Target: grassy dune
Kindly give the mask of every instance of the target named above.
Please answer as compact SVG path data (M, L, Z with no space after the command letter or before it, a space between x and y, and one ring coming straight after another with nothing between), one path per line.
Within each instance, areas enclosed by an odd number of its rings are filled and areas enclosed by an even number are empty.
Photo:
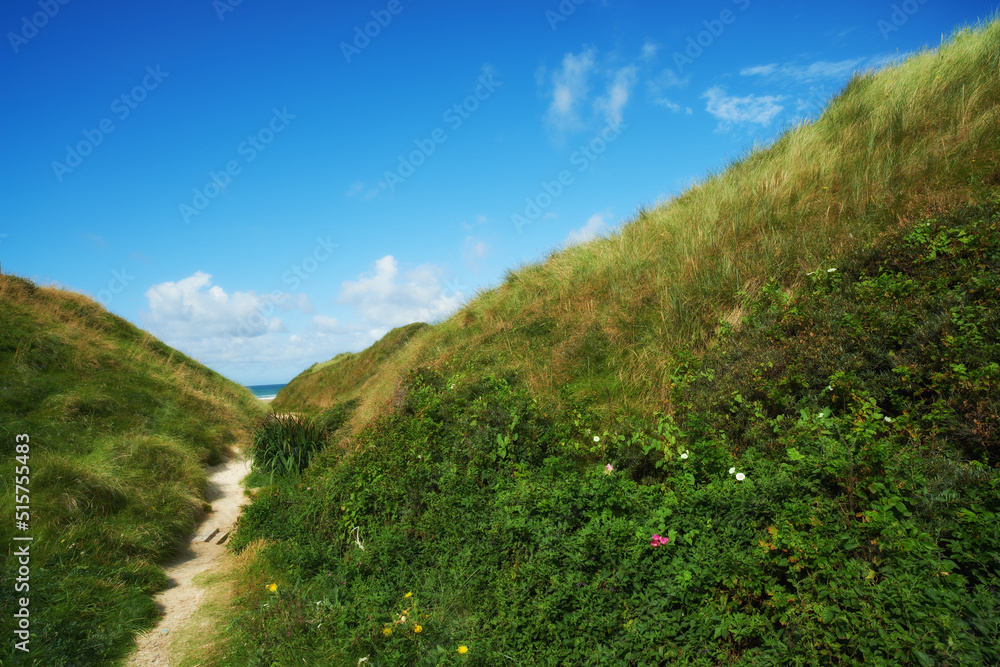
M361 423L379 413L392 396L398 378L410 367L465 368L480 372L519 372L539 396L559 403L565 396L594 397L607 415L623 412L640 415L662 407L668 398L675 351L680 346L709 346L722 323L737 323L761 287L773 279L789 290L800 286L803 276L831 257L900 224L974 200L984 189L1000 184L1000 84L1000 24L994 21L974 30L960 31L938 49L925 51L879 73L859 73L813 122L790 129L769 147L754 151L660 207L642 211L610 237L552 253L545 261L510 271L502 285L479 295L447 321L416 333L409 344L371 376L339 380L338 395L362 397L358 413ZM306 408L310 399L287 390L277 399L286 411Z
M125 654L135 633L152 626L157 612L151 596L167 585L159 565L180 547L204 513L204 466L221 462L235 446L247 445L251 419L262 412L252 394L109 312L85 296L50 287L41 287L15 276L0 276L0 430L9 474L15 465L15 435L30 436L30 531L16 531L11 518L0 527L4 548L4 585L0 594L4 664L72 665L108 663ZM8 578L15 568L13 535L32 535L29 591L16 594ZM30 598L31 652L27 656L13 649L11 626L17 597ZM0 508L5 517L14 517L14 476L0 476Z
M544 262L519 268L445 322L421 328L373 369L348 365L366 353L329 362L306 393L280 395L283 409L316 412L322 448L305 471L277 478L246 510L230 547L243 554L226 631L191 665L805 665L956 666L996 664L1000 640L1000 188L1000 21L993 20L884 71L856 75L816 121L796 127L662 206L644 211L610 237L554 253Z

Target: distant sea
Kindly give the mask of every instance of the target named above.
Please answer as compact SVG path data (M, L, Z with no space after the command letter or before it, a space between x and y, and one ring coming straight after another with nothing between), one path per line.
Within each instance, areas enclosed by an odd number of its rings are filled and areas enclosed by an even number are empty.
M277 394L287 383L282 384L274 384L247 386L252 391L256 398L266 400L275 398Z

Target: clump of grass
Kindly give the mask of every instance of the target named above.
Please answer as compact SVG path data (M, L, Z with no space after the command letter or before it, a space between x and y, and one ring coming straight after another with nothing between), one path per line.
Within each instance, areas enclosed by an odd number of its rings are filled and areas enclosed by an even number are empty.
M292 475L300 473L308 467L315 455L326 446L326 431L312 420L305 419L294 415L269 414L255 423L250 450L254 468L259 472L270 475Z

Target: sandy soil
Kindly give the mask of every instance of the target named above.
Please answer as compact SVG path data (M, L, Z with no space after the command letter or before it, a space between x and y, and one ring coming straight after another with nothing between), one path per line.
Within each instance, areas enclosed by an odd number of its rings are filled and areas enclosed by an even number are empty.
M138 649L126 664L129 667L167 667L172 664L169 658L169 646L172 639L198 608L202 601L204 590L191 582L195 576L216 566L226 554L225 542L239 515L242 506L248 502L240 482L251 471L247 459L240 457L208 469L209 481L207 496L213 510L195 532L189 547L177 558L165 567L169 587L155 598L165 615L154 629L137 638Z

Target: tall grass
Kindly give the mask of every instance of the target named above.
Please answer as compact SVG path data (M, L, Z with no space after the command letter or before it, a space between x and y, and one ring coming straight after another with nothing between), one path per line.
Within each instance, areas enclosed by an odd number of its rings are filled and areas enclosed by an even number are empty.
M969 202L1000 183L1000 24L994 20L954 34L947 42L878 71L858 72L815 121L790 128L770 145L752 151L670 201L637 215L608 237L553 253L544 261L510 271L502 285L482 293L447 321L421 331L373 376L339 386L337 401L356 396L362 399L355 422L364 423L389 405L399 377L410 367L514 369L524 373L533 389L557 404L567 395L599 401L605 414L640 413L663 407L668 401L674 349L692 342L697 350L711 346L722 323L735 324L771 279L790 290L828 258L916 218ZM286 402L286 410L315 404L307 395Z
M121 658L132 648L135 634L152 626L159 613L152 596L168 583L159 565L178 551L205 512L205 465L218 463L236 448L248 445L251 420L264 412L250 392L171 348L82 295L36 284L16 276L2 275L0 287L0 439L13 444L15 433L30 435L31 577L31 665L105 664ZM8 638L15 605L13 586L0 588L0 630ZM13 476L0 476L0 512L13 517ZM9 521L0 527L0 539L10 546L14 528ZM0 651L2 664L16 654L9 640ZM5 583L13 559L2 562Z

